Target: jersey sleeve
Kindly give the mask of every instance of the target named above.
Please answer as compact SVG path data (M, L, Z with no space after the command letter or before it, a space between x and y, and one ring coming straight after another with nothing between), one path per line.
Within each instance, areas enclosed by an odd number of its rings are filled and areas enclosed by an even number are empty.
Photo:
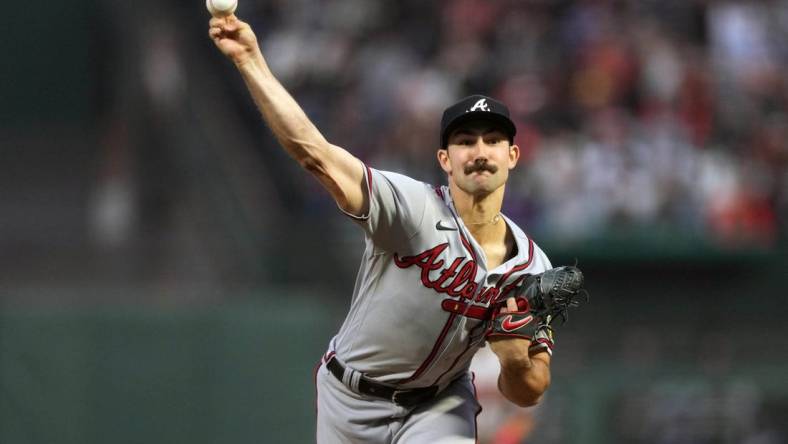
M366 214L357 216L344 212L360 225L376 246L386 250L391 250L401 247L418 233L425 214L428 193L430 189L429 185L401 174L377 170L365 166L365 179L366 191L369 198L369 208Z

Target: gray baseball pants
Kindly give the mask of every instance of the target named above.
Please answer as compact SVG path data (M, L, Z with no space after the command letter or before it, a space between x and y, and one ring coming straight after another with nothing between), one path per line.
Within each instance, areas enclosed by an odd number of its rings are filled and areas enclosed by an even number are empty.
M317 419L316 440L318 444L471 444L476 442L476 417L481 412L470 373L458 378L429 402L412 408L405 408L387 400L374 398L353 392L326 369L323 361L317 369L315 377L317 392Z

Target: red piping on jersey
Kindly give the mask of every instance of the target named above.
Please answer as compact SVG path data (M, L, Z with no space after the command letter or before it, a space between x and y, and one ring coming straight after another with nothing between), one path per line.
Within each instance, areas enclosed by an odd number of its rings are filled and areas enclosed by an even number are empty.
M528 260L524 263L516 266L503 275L501 277L496 285L499 289L503 283L514 273L522 270L528 267L532 263L534 254L534 244L530 237L528 239L529 243L528 252Z
M451 212L454 219L462 242L464 246L470 254L474 262L478 263L478 261L475 252L471 246L470 242L468 240L465 236L463 231L460 226L458 219L458 215L457 217L448 205L447 206ZM445 201L444 195L440 187L435 187L434 189L436 193L441 199Z
M465 247L471 255L472 258L474 262L478 263L475 252L472 247L470 243L465 236L463 231L460 228L459 232L462 242ZM459 225L458 223L458 227L459 229Z
M413 381L421 375L425 371L427 367L434 359L449 329L457 315L453 313L451 313L438 338L434 345L432 350L426 359L414 373L407 379L398 382L402 384Z
M419 376L433 359L439 347L442 343L450 325L452 324L453 320L457 313L449 310L452 313L440 336L435 344L431 353L425 361L413 375L403 382L407 382L411 381ZM470 243L465 236L457 218L452 212L462 243L471 256L473 269L475 279L475 272L478 266L476 255ZM459 354L448 370L439 376L436 382L452 369L459 359L470 347L470 337L468 343L464 351ZM472 285L473 292L468 295L462 295L461 298L466 297L472 300L477 287L473 278L466 286L463 290L467 290ZM470 308L474 307L469 303L460 314L466 316ZM446 309L446 302L452 303L449 301L444 301L443 308ZM442 193L438 193L442 198Z
M452 370L459 360L470 348L471 343L471 339L469 336L468 341L468 342L465 349L459 354L446 371L441 374L436 380L434 384L435 384L439 383L442 378L448 373Z
M452 370L462 356L470 349L471 345L472 338L469 333L468 342L466 347L457 357L448 369L436 379L435 384L439 383L442 378L448 373ZM487 317L489 308L482 307L478 306L472 306L470 310L466 309L467 316L472 312L476 311L475 309L483 309L482 319L487 319ZM479 326L484 326L484 323L481 323L475 327L471 328L471 333ZM444 301L444 309L446 304L447 301Z
M426 370L428 365L434 360L454 320L457 315L467 316L471 310L474 315L486 318L487 309L485 308L483 313L477 313L476 306L469 304L461 307L456 301L444 300L443 308L451 313L427 358L411 376L398 382L402 384L415 380ZM528 237L528 260L522 264L515 266L499 279L496 288L498 288L514 273L527 268L533 260L534 242ZM460 226L457 216L452 212L463 246L469 251L475 268L477 263L476 254ZM471 339L468 337L468 343L463 351L457 357L448 369L439 376L436 383L454 367L460 359L471 347ZM422 269L422 283L425 287L434 289L439 292L441 287L432 285L428 274L430 270ZM506 289L495 296L503 295L522 280L522 277L509 285ZM435 192L440 198L445 200L443 192L439 187L434 187ZM400 263L395 255L395 262L401 269L414 264ZM440 251L446 248L447 244L442 244L443 248ZM469 295L468 299L473 299L473 295ZM475 415L481 414L481 408ZM438 268L443 265L442 259ZM447 308L447 303L452 306ZM458 313L461 308L462 312Z
M486 307L471 305L467 306L459 301L444 300L442 306L443 309L456 314L458 310L463 309L461 313L463 316L481 319L486 319L487 311ZM528 237L529 245L528 260L524 263L514 267L500 278L495 288L499 288L513 273L523 270L532 264L533 257L534 245L532 240ZM440 381L442 377L452 370L462 356L470 349L471 341L470 336L466 347L457 357L445 372L438 377L436 384ZM524 279L524 277L520 277L510 284L504 290L499 293L500 296L504 296Z

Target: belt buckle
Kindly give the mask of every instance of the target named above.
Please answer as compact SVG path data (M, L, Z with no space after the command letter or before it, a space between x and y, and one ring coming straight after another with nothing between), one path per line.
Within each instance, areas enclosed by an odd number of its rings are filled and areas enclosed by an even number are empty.
M391 401L396 404L399 405L403 405L403 407L406 402L405 402L398 400L398 395L404 395L409 393L413 391L411 390L394 390L391 396Z
M428 390L416 389L406 389L402 390L395 390L392 394L391 401L396 404L405 407L412 407L420 403L428 400L435 396L435 390L433 389ZM403 399L399 399L401 395Z

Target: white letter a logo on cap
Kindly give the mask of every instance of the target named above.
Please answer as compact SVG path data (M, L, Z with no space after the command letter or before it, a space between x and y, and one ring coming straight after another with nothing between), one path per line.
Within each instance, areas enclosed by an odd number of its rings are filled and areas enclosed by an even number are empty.
M486 111L490 111L487 103L485 98L479 100L470 108L468 112L472 112L477 110Z

